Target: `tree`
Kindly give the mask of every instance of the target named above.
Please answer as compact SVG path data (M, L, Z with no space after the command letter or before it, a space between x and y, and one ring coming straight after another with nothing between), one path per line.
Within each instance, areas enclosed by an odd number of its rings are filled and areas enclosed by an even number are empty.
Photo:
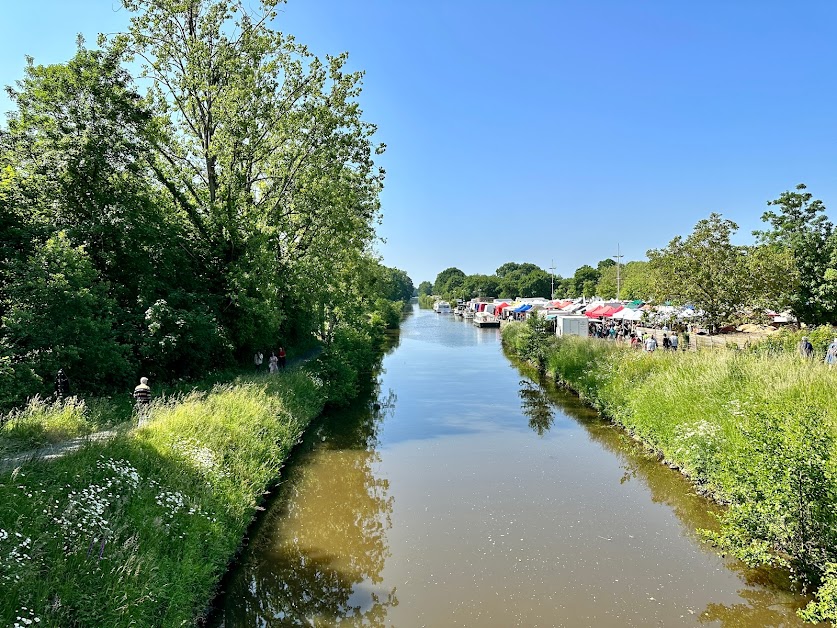
M616 266L617 264L615 260L611 258L606 258L606 259L599 261L597 265L597 270L601 273L605 271L606 269L611 268Z
M109 311L118 343L134 346L145 371L157 377L170 374L195 375L203 372L230 350L225 331L218 329L217 301L206 293L212 271L211 259L148 176L147 163L154 132L153 117L133 88L131 76L120 66L122 58L117 51L89 51L82 46L68 63L40 67L29 61L24 77L10 93L18 109L10 115L8 129L0 135L0 157L14 180L11 193L3 199L14 212L29 214L31 243L42 242L60 232L70 247L82 247L97 276L106 285L115 304Z
M469 275L465 277L462 286L465 296L470 297L494 297L498 296L499 290L499 281L496 276L488 275L478 275Z
M76 386L85 389L102 390L109 381L124 379L131 368L128 347L118 342L113 327L115 303L109 296L109 286L101 281L84 247L73 247L64 233L59 233L36 249L30 258L13 264L10 270L12 280L6 292L0 337L0 355L10 356L12 386L4 388L0 403L14 401L5 395L16 397L51 392L51 384L58 369L63 367Z
M632 261L620 266L620 296L624 299L636 299L647 300L653 292L653 279L648 268L648 263L644 261ZM617 269L615 263L603 270L596 287L596 294L604 298L615 298L617 291Z
M419 296L432 294L433 289L433 284L428 281L422 281L418 287L418 294Z
M445 295L453 293L462 287L466 276L464 272L459 269L454 267L450 267L442 271L438 274L434 283L434 293L438 295Z
M412 281L406 272L398 269L381 266L381 284L379 290L382 297L391 301L397 301L408 302L412 297L415 290Z
M596 289L596 285L600 277L601 273L597 270L588 265L583 265L576 270L573 277L575 292L576 296L594 296Z
M277 0L262 0L252 12L232 0L123 0L126 8L139 14L132 18L128 32L111 40L114 49L131 51L142 63L143 75L154 82L149 98L161 116L148 165L203 244L212 251L218 293L223 295L222 320L237 346L249 343L253 329L273 328L277 321L304 320L306 312L278 315L285 308L310 307L310 295L322 294L309 279L329 280L323 267L343 251L365 251L373 240L384 173L372 160L385 147L371 143L376 127L363 121L358 103L362 73L343 71L348 55L327 56L323 62L292 38L269 28ZM251 302L272 303L272 308L250 308Z
M536 270L540 270L540 268L534 264L530 263L523 263L521 264L513 262L507 262L499 267L495 272L496 276L502 279L511 273L518 271L523 274L527 274Z
M779 198L768 202L768 206L776 207L778 211L766 211L761 219L771 226L770 230L753 232L760 243L786 248L792 256L799 276L792 293L787 295L790 309L800 321L813 325L837 322L837 282L830 279L835 276L834 268L837 264L837 238L833 225L825 216L825 207L821 200L815 200L804 184L798 184L794 192L788 191L781 194Z
M733 245L730 240L738 228L737 224L713 212L709 218L699 221L690 235L684 240L680 235L673 239L666 248L648 251L649 266L654 273L655 296L660 300L670 299L682 303L690 303L705 312L705 318L710 330L730 321L745 308L750 308L768 295L781 291L777 286L778 281L792 281L794 275L788 257L777 254L775 249L755 248Z

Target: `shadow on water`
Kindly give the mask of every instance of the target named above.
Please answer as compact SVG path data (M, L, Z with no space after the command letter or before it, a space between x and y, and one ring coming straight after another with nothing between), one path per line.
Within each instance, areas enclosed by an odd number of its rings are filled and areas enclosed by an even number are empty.
M380 369L368 387L350 408L333 410L313 422L288 461L286 475L267 504L266 511L251 529L251 542L224 581L221 595L207 625L218 627L328 625L348 620L367 626L383 626L389 607L397 605L396 590L381 588L381 571L390 552L385 537L391 525L392 504L388 480L375 477L372 469L381 461L377 450L379 425L392 413L398 398L392 390L380 392ZM398 332L391 333L386 341L385 354L393 352L401 342Z
M649 489L652 501L666 506L675 514L683 534L699 540L701 529L717 530L722 507L696 492L689 480L680 473L660 463L657 456L631 437L620 427L605 419L581 400L576 394L557 385L531 367L507 355L523 377L520 382L521 411L529 418L529 427L541 437L554 425L555 410L570 417L585 428L588 437L618 457L624 471L619 484L638 480ZM699 623L719 625L725 628L783 627L803 624L794 611L803 607L810 598L793 592L794 587L787 573L776 569L749 567L737 559L728 558L724 560L727 569L735 573L747 587L737 592L744 602L733 604L710 603L697 618Z

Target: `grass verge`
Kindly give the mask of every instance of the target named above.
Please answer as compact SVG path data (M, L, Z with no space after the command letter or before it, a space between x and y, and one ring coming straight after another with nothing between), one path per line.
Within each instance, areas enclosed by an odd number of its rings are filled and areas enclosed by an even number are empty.
M106 443L93 443L50 464L32 463L0 476L0 559L0 623L7 625L113 626L192 625L205 609L219 580L236 551L266 488L277 479L282 464L308 422L320 412L329 395L318 376L305 370L292 370L275 376L256 377L154 403L151 423Z

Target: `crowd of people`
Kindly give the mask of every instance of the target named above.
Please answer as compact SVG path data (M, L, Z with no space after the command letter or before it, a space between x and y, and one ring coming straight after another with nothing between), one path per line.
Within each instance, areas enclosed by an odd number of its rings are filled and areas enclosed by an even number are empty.
M798 347L800 355L804 358L810 360L814 360L814 348L808 336L803 336ZM836 363L837 365L837 337L835 337L829 345L826 351L824 362L829 368L833 368Z
M268 359L268 372L272 374L277 373L280 369L284 370L286 366L286 353L284 347L280 346L277 352L272 350L270 356ZM257 351L254 356L254 365L257 372L261 372L264 361L264 356L261 351Z
M631 323L612 321L595 322L589 323L589 333L590 337L605 339L618 342L628 342L632 347L650 352L656 351L660 346L656 334L638 330ZM676 330L670 330L664 326L662 333L661 349L668 351L676 351L681 348L685 351L689 346L689 331L682 331L682 341Z

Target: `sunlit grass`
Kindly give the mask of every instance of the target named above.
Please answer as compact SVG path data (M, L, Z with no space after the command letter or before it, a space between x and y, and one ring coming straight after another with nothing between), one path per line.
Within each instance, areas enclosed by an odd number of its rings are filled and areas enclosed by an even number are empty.
M323 386L316 377L300 369L273 376L257 376L218 386L207 392L195 392L153 403L150 423L106 443L93 443L52 463L33 463L0 475L0 584L0 623L12 626L19 616L42 625L66 626L191 625L204 612L219 579L236 550L267 487L277 479L284 460L310 420L320 412L324 402ZM78 422L81 411L75 404L65 404L44 422Z

